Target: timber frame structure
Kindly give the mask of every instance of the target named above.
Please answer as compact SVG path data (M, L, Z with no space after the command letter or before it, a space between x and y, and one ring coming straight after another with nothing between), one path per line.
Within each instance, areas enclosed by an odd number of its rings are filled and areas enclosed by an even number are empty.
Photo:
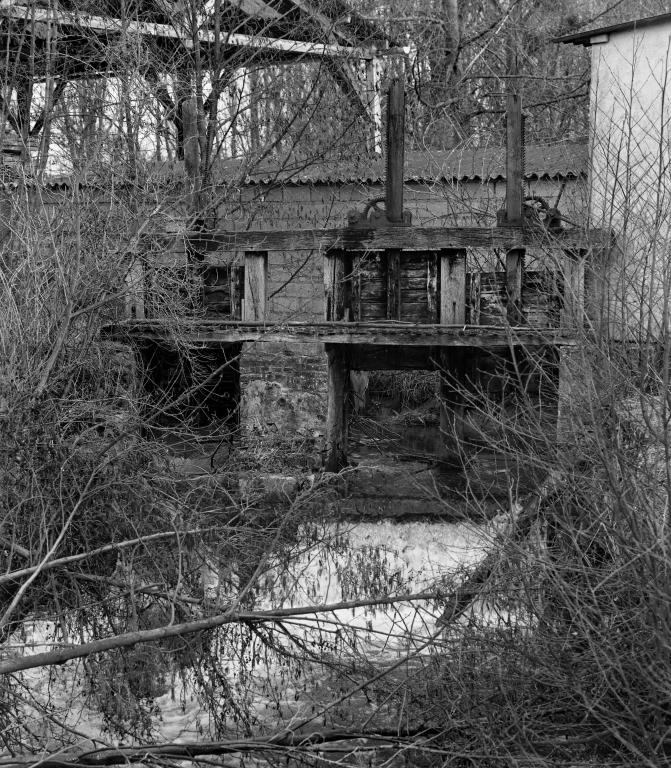
M192 96L186 83L180 84L185 92L172 97L161 75L175 70L181 57L197 55L204 65L214 62L228 72L247 64L251 55L258 66L315 60L321 61L336 83L370 124L369 150L381 152L381 110L378 81L380 56L407 55L407 49L398 47L378 26L351 10L343 0L331 0L323 8L319 0L284 0L279 4L264 0L221 0L221 25L219 29L193 19L181 19L171 0L128 0L124 18L116 0L95 0L96 13L87 12L79 0L0 0L0 46L5 64L0 106L3 122L11 129L10 142L20 140L25 161L49 122L49 112L61 98L70 80L115 76L115 65L110 60L109 49L125 39L137 40L150 55L140 70L176 128L180 160L190 117L182 113L183 102ZM46 102L35 118L30 115L37 82L46 82ZM16 107L11 104L13 91L16 96Z
M403 369L437 369L441 376L441 430L448 443L464 439L464 390L468 388L468 357L478 350L551 349L560 363L563 351L575 346L585 322L585 272L593 256L607 252L613 246L611 234L600 230L564 229L552 214L541 222L525 204L522 191L523 165L522 111L519 96L508 96L507 190L506 205L495 228L413 228L409 213L403 210L404 124L405 97L402 82L395 80L390 87L387 130L387 174L385 208L380 212L372 202L362 211L350 214L348 226L340 229L261 232L201 231L185 233L190 248L212 266L218 265L217 249L244 251L243 287L231 302L231 320L196 320L179 323L139 318L123 321L107 331L114 339L139 343L168 343L175 332L195 345L225 348L249 342L323 342L328 362L328 394L325 469L335 472L347 464L349 370ZM266 267L268 250L308 251L314 249L324 255L325 320L318 323L270 323L266 317ZM525 251L536 248L558 252L564 278L557 314L539 326L530 325L525 314ZM481 324L477 300L480 275L467 276L466 259L468 247L505 250L505 318L500 325Z

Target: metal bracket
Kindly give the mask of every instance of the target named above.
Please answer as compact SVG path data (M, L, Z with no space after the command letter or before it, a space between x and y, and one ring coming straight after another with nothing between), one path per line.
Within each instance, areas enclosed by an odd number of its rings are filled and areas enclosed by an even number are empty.
M385 197L377 198L367 202L362 212L355 209L349 211L347 216L348 226L354 229L367 229L383 227L411 226L412 216L410 210L403 210L401 221L393 221L388 218L386 210L381 210L378 205L385 202Z

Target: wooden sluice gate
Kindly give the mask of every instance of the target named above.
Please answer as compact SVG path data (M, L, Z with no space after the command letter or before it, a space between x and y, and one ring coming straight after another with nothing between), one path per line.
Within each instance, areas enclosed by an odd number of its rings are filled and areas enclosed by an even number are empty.
M522 194L522 122L519 98L508 97L507 199L496 228L412 227L409 213L403 209L404 95L401 82L393 83L389 96L386 199L370 202L363 211L350 213L347 227L337 229L245 232L217 231L186 233L190 249L200 254L204 280L205 316L179 323L179 334L196 345L224 348L252 342L323 342L328 365L328 395L326 437L326 469L336 471L347 463L348 413L350 370L430 369L440 372L441 430L447 441L463 439L466 390L471 386L468 374L474 356L488 350L553 350L558 364L561 349L574 345L585 320L585 272L592 255L611 247L609 232L563 228L555 210L546 210L544 221L533 206L525 206ZM267 316L267 251L315 251L324 255L324 320L320 322L275 322ZM137 318L117 325L112 334L145 343L169 341L176 322ZM503 270L476 269L472 255L474 249L500 254ZM243 254L235 267L223 261L216 252L222 250ZM534 270L524 268L528 253L545 255L535 257Z

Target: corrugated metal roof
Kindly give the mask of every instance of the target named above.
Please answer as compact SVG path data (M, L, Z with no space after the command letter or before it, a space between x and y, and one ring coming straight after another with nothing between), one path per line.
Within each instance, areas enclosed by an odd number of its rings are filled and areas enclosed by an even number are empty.
M303 185L357 183L362 184L381 184L385 181L386 167L384 158L377 156L347 160L273 159L267 159L253 167L246 159L228 159L219 162L212 172L212 184L247 185ZM487 147L474 149L457 149L444 151L406 152L404 177L406 182L427 183L488 182L506 180L505 147ZM524 177L529 180L579 178L586 173L588 165L588 149L586 141L526 146ZM181 184L184 178L184 162L150 162L145 168L147 182L161 186L165 184ZM31 185L37 182L29 173L24 174L19 164L0 161L0 188L13 189L21 183ZM70 189L73 181L69 175L52 175L44 176L44 186L55 191ZM82 187L103 189L107 186L104 176L98 180L93 175L79 183Z
M340 160L311 162L307 159L267 160L253 168L246 169L244 161L232 159L220 162L213 179L234 181L237 176L238 184L277 184L383 183L386 173L385 159L380 157L363 157L355 160ZM406 153L404 179L408 182L429 182L452 183L460 181L489 181L504 180L506 176L505 147L486 147L474 149L435 150ZM579 177L585 174L588 164L588 149L586 141L527 146L525 153L525 179Z

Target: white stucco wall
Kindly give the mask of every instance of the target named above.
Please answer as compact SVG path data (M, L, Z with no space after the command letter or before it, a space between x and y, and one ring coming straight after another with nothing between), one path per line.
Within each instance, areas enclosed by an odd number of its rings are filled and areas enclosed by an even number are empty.
M603 317L609 317L611 329L636 333L642 330L657 334L666 321L670 269L671 211L671 185L669 127L671 104L669 75L671 71L671 21L661 21L653 26L616 32L592 38L591 123L591 197L590 212L593 226L615 230L620 248L611 257L610 267L603 275Z

